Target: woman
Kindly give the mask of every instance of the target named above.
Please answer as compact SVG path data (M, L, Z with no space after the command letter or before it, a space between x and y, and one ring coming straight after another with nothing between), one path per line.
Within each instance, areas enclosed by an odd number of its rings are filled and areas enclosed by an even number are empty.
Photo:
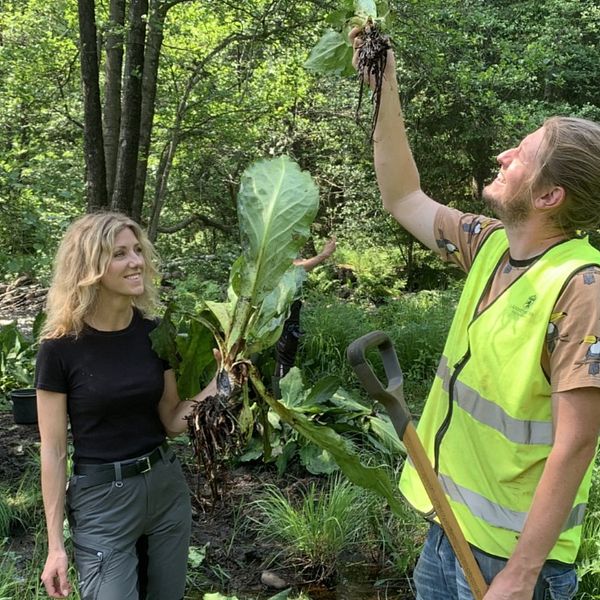
M53 281L48 296L46 322L37 359L36 382L41 448L42 489L48 532L48 555L41 578L50 597L67 597L71 590L67 575L68 561L64 546L63 527L65 499L82 600L138 600L138 587L136 543L143 535L147 538L148 573L147 592L148 600L178 600L183 598L191 520L189 492L178 461L164 439L185 430L192 402L179 400L173 369L153 351L149 335L157 323L151 318L157 302L153 248L139 225L122 214L102 213L83 216L69 227L61 243L55 260ZM68 420L73 438L73 475L69 480L65 498ZM192 400L201 400L215 391L213 382Z

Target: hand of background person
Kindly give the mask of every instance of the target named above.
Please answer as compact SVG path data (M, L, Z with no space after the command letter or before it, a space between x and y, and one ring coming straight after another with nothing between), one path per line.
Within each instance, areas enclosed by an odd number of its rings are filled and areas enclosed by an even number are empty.
M68 559L65 551L50 553L48 555L41 578L47 593L52 598L66 598L71 593L72 589L67 576L68 570Z
M336 237L332 236L326 243L323 248L320 254L327 258L331 256L335 250L336 248Z

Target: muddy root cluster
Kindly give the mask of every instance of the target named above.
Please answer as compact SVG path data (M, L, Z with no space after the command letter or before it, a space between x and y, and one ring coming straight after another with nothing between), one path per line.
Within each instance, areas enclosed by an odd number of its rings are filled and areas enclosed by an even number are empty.
M358 103L356 113L356 118L358 122L364 92L365 82L372 79L375 83L372 96L373 110L370 135L370 141L373 142L373 136L380 108L383 77L387 62L387 52L391 47L388 36L382 34L377 24L371 22L365 26L362 36L363 43L358 50L358 57L357 67L360 83Z
M242 379L239 373L232 373L222 370L217 377L217 393L195 403L188 419L188 433L200 471L204 473L210 487L213 504L221 498L224 484L222 476L224 471L224 467L231 456L240 449L242 435L237 418L241 405L240 400L241 388L238 384Z

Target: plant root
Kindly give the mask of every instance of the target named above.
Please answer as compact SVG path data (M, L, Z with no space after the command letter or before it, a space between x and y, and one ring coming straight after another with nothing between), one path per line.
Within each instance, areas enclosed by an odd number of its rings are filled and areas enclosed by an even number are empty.
M210 487L213 504L221 500L224 492L224 467L228 460L240 449L242 438L237 418L241 404L239 399L247 374L248 366L244 361L233 365L230 371L222 370L217 374L217 393L194 403L191 414L187 418L189 435L200 472L204 472Z
M359 115L362 104L365 82L374 79L375 85L372 96L373 112L369 142L372 142L380 108L383 77L387 62L387 52L391 47L388 36L382 34L378 25L370 20L365 27L362 35L363 42L358 51L358 62L357 67L360 82L359 95L356 113L356 121L359 122Z

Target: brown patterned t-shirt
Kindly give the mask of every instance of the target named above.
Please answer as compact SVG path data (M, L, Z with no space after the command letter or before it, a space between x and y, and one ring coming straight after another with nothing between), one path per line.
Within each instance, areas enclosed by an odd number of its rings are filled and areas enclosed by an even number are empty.
M556 303L547 330L546 344L542 352L541 365L550 380L553 394L584 387L600 387L600 267L592 266L577 272L567 283ZM478 249L490 233L503 226L500 221L484 216L465 213L442 205L437 211L434 225L436 240L443 260L455 264L466 272L470 269ZM535 258L524 261L512 260L507 252L495 273L491 284L479 307L479 311L486 307L535 262Z

